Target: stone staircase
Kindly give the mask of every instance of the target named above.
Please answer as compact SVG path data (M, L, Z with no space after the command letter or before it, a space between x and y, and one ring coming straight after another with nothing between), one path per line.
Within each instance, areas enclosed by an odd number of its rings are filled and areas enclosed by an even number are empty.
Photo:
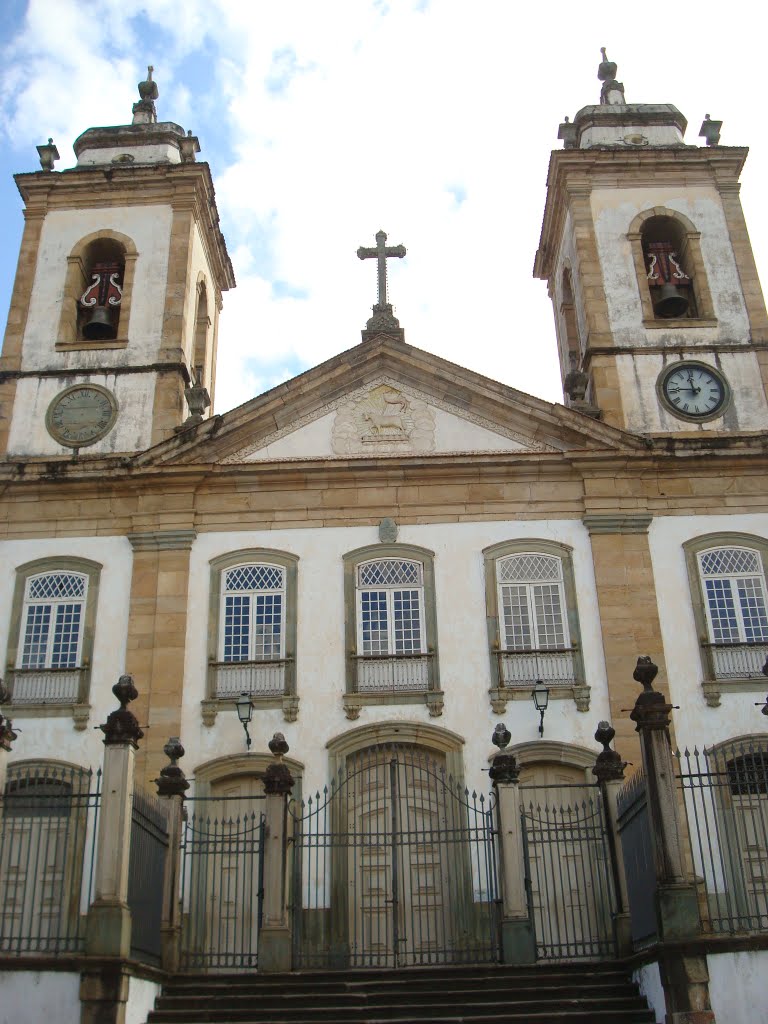
M508 1022L543 1024L653 1024L655 1017L631 980L628 970L617 964L540 964L532 967L431 967L392 971L301 972L282 975L231 974L177 975L164 987L147 1024L312 1024L416 1024L504 1024Z

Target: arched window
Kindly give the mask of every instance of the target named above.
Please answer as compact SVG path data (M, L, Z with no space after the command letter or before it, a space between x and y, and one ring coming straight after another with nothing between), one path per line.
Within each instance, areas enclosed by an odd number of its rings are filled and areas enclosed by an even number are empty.
M58 706L71 708L77 728L84 728L87 721L90 668L94 639L95 616L100 566L85 559L73 558L52 558L32 562L18 568L9 638L8 654L11 701L17 713L32 714Z
M211 622L209 634L209 694L203 705L204 724L213 725L220 701L234 702L242 693L250 694L255 707L282 707L286 720L294 721L298 712L295 677L297 557L287 553L265 549L255 549L230 553L211 562Z
M137 252L132 240L119 232L104 230L85 237L78 242L68 258L61 314L57 342L58 347L110 347L127 344L134 269Z
M508 700L520 697L530 699L531 690L538 680L550 689L550 697L573 697L580 711L589 708L589 688L585 684L578 642L578 625L574 582L569 549L552 541L508 541L485 550L486 592L492 679L491 702L496 713L503 713Z
M685 545L689 566L694 614L699 631L705 675L703 687L706 700L712 706L719 706L721 693L725 690L753 689L763 677L762 668L768 656L768 592L765 567L768 554L768 540L747 535L724 534L698 538Z
M442 714L442 695L439 691L436 652L436 628L434 598L434 579L431 552L406 545L378 545L345 555L345 581L349 650L345 710L349 718L357 718L363 704L427 702L432 715Z
M639 214L631 224L627 237L631 244L641 302L643 325L647 327L662 327L672 321L679 321L681 326L711 326L714 322L712 299L701 253L701 235L687 218L675 211L660 206Z

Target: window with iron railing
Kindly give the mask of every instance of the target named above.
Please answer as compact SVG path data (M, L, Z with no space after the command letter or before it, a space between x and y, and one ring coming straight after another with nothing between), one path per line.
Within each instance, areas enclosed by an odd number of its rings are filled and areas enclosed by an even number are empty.
M251 695L255 706L282 706L287 720L294 720L297 712L295 689L295 630L296 558L288 553L259 550L234 552L212 562L211 590L216 596L212 609L209 656L209 696L203 703L204 720L208 725L214 722L218 701L234 702L243 693Z
M12 705L22 705L31 710L36 706L72 706L88 704L89 670L93 641L96 596L100 566L82 559L55 558L31 563L18 568L9 642L8 679Z
M713 678L721 680L762 678L761 670L768 655L768 619L765 575L759 550L734 545L708 549L698 552L697 558L705 605L708 640L703 644Z

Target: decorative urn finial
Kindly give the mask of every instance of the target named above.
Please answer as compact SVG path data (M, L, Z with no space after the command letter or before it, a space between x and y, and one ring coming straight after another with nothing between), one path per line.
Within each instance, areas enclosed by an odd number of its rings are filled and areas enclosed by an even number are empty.
M157 121L155 102L159 95L157 83L152 78L154 67L150 64L147 69L147 79L138 83L138 88L140 100L132 106L133 124L151 124Z
M138 693L131 675L123 674L112 688L112 692L120 703L120 708L110 713L105 724L98 727L104 734L104 745L131 743L135 746L144 734L134 714L127 709L127 704L138 698Z
M592 772L599 782L604 782L623 779L626 762L623 762L618 752L609 748L615 736L615 730L608 721L603 720L599 722L594 738L603 745L603 749L598 755Z
M178 737L171 737L164 746L163 750L171 763L161 769L159 778L155 779L159 796L179 796L183 797L190 784L186 779L184 772L176 763L186 753Z

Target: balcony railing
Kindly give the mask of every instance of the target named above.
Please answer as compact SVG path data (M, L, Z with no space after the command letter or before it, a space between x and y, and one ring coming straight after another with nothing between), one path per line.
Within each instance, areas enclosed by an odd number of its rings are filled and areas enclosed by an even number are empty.
M386 656L354 655L355 671L355 689L357 693L408 692L424 692L430 688L430 665L431 653Z
M703 643L703 645L709 664L711 677L718 680L762 678L762 669L768 656L768 642L752 643L722 644Z
M575 662L575 648L562 649L513 651L501 650L497 652L499 667L499 680L501 686L513 688L518 687L530 687L539 680L551 687L576 685Z
M213 682L213 697L220 699L235 699L244 692L256 696L271 696L280 695L286 692L286 683L287 669L291 659L275 659L266 661L219 662L211 663Z
M14 669L9 673L11 701L14 705L29 704L76 704L84 702L86 698L84 691L86 684L87 670L82 667L63 669Z

